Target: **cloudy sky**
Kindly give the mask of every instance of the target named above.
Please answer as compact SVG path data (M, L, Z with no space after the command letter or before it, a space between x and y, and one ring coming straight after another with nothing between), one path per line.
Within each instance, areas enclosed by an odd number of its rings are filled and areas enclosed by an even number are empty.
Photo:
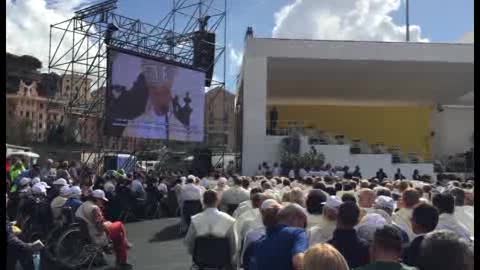
M244 36L247 26L253 26L256 36L267 37L315 39L395 41L405 40L405 11L404 0L228 0L227 66L227 87L234 91L234 80L241 62ZM6 0L7 20L7 51L16 54L32 54L46 64L48 59L49 25L69 18L77 7L96 1L92 0ZM473 0L410 0L411 40L423 42L473 42ZM117 13L156 25L171 8L171 0L119 0Z

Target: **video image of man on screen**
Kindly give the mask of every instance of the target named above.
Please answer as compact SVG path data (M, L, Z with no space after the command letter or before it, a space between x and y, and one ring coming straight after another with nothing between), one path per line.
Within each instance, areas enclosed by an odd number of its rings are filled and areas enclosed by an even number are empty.
M116 136L181 141L202 141L204 137L204 89L205 73L194 69L139 56L112 50L110 55L111 63L111 86L107 94L105 132L111 136Z
M123 136L128 137L135 137L157 139L167 139L169 134L169 122L175 122L175 117L174 112L170 107L172 100L172 87L175 79L177 68L173 66L161 63L153 63L147 60L143 60L141 65L142 71L139 76L143 75L148 94L147 100L144 113L138 117L130 121L123 132Z

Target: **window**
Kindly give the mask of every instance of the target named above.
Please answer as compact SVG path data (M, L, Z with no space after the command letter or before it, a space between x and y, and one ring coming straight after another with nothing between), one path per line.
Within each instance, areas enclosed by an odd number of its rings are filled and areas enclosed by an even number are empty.
M43 118L43 114L40 113L39 115L39 119L42 120Z
M60 121L63 121L64 117L62 115L60 118Z
M54 120L56 121L57 119L57 115L55 115L57 114L53 115Z
M20 116L23 116L23 111L20 111Z
M28 110L26 113L26 117L29 118L30 114L30 112Z
M40 103L40 109L43 109L44 105L43 107L43 103Z
M41 123L39 123L39 129L42 129L43 128L43 124Z

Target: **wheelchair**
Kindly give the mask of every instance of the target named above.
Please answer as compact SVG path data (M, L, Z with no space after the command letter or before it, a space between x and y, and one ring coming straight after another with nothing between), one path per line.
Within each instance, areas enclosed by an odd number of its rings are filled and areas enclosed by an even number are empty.
M48 243L47 249L49 254L59 266L69 269L78 269L87 265L89 270L94 264L102 264L103 252L111 253L111 245L105 248L92 242L89 236L88 228L86 222L80 219L75 219L70 207L65 207L62 211L65 222L61 228L57 229L52 238Z
M190 269L193 270L222 270L231 269L231 263L230 246L228 238L221 238L210 235L205 236L200 236L195 239L194 249L192 258L193 262Z

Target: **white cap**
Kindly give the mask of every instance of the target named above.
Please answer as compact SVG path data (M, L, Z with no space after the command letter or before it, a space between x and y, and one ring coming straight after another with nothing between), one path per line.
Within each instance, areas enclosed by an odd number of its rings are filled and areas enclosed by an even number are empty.
M381 195L382 196L378 196L375 200L375 205L380 208L385 208L389 209L393 211L395 207L395 202L393 199L393 198L387 196Z
M47 159L47 162L49 163L53 163L55 162L51 159Z
M181 178L180 176L180 180L183 182L181 183L185 183L187 179L187 178L183 176Z
M265 210L273 208L276 206L281 206L276 200L272 199L268 199L264 201L263 200L263 204L262 202L260 209L262 210Z
M40 179L39 177L34 177L31 182L31 185L34 185L42 181Z
M195 176L190 174L190 175L187 176L187 179L190 179L195 180Z
M95 198L103 200L108 202L108 200L105 196L105 194L103 190L98 189L91 191L91 196Z
M60 178L56 180L52 183L55 185L60 185L64 186L68 185L67 181L63 178Z
M60 196L64 197L68 197L70 194L70 188L67 186L63 186L60 190Z
M375 232L378 228L382 228L383 226L387 224L387 222L384 217L383 217L379 214L375 213L371 213L363 217L359 225L356 226L356 230L360 238L362 238L368 241L373 241L373 237Z
M19 184L20 186L24 186L28 184L32 181L30 178L24 177L20 179Z
M46 195L46 190L45 186L40 183L38 183L34 185L31 189L32 194L42 194Z
M39 184L43 186L47 189L51 188L51 186L50 186L45 182L41 181Z
M322 203L326 207L333 209L337 209L343 203L339 197L335 196L332 195L328 197L326 201Z
M69 196L72 197L77 196L81 196L82 192L79 186L73 186L71 187L70 188L70 192Z

